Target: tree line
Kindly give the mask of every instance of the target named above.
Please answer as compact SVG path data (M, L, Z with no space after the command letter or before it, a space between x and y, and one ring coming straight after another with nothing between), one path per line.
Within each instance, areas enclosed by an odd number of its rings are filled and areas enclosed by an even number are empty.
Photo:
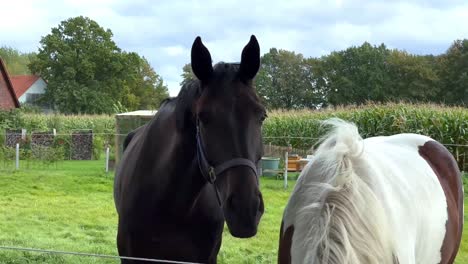
M269 109L293 109L308 108L313 109L336 105L362 104L368 102L406 101L411 102L429 102L468 106L468 39L454 41L444 54L436 55L416 55L400 50L387 48L385 44L373 45L366 42L359 46L355 46L320 57L306 57L294 51L272 48L261 57L262 65L255 81L256 88L261 99ZM80 16L62 21L57 27L52 28L49 34L41 38L38 52L22 53L10 47L0 47L0 56L5 61L10 74L37 74L46 80L48 84L45 95L41 99L42 103L54 106L57 111L64 113L86 113L90 114L111 113L141 109L157 109L162 100L168 97L168 88L146 59L135 52L122 51L112 39L113 35L112 30L102 28L98 23L86 17ZM189 63L182 68L182 85L187 81L195 78Z
M319 58L306 58L302 54L291 51L273 48L262 56L262 65L255 81L256 88L261 98L269 109L294 109L309 108L313 109L335 105L359 105L370 101L375 102L403 101L410 102L441 103L449 105L455 105L468 106L468 39L454 41L445 53L438 55L416 55L397 49L389 49L383 44L377 46L366 42L359 46L353 46L341 51L336 51ZM189 63L183 67L183 83L190 79L194 78Z

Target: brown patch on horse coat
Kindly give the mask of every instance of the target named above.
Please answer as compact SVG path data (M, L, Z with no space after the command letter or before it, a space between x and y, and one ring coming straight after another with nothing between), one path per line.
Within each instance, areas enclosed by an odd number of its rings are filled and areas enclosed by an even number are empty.
M280 237L279 246L278 259L278 263L281 264L290 264L291 262L291 253L292 239L294 231L294 227L293 225L289 226L283 234L283 227L284 223L283 220L281 224Z
M441 264L449 263L453 263L459 249L463 227L463 193L461 177L461 173L456 162L450 152L441 144L435 141L427 141L424 145L419 147L419 153L429 164L437 176L445 194L447 203L448 219L446 223L446 232L441 250Z

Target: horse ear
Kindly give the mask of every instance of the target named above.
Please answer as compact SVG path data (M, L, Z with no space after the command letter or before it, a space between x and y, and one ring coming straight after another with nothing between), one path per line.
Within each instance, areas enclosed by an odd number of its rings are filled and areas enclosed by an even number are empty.
M213 72L212 61L211 56L208 50L202 42L200 37L198 36L195 40L192 46L191 55L191 62L192 70L196 77L201 81L208 81L211 76Z
M242 52L240 67L239 72L241 79L246 80L250 80L254 78L258 71L260 67L260 49L259 44L255 36L252 35L248 44L244 48Z

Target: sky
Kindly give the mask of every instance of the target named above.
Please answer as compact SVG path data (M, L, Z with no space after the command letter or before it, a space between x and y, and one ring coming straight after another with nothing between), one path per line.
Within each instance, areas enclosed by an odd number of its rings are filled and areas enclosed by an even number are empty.
M195 38L199 36L210 51L213 61L236 62L240 61L241 51L253 33L259 41L262 54L267 53L272 47L294 51L308 57L318 57L337 50L342 50L354 45L360 45L366 41L374 45L384 43L390 48L395 48L417 54L441 54L457 39L468 38L468 1L462 0L415 0L411 1L349 0L318 1L312 0L236 0L97 0L15 0L2 2L0 6L0 45L15 48L23 52L37 51L40 46L40 39L51 32L51 28L58 26L62 20L78 16L87 16L106 29L110 29L114 34L113 39L122 50L136 52L147 59L156 72L161 76L168 87L171 96L175 96L179 92L183 65L190 62L190 49Z

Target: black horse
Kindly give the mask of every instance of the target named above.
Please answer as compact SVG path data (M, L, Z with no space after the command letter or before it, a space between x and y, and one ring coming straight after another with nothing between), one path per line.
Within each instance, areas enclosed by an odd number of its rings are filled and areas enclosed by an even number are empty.
M167 99L151 121L128 135L122 159L116 172L114 191L114 198L119 218L118 223L117 245L120 256L204 263L217 263L225 219L231 235L241 238L248 238L256 235L259 222L264 211L263 199L259 187L257 168L263 152L261 127L267 113L255 93L252 82L260 67L260 47L254 35L243 49L240 64L218 63L213 67L210 53L198 36L195 40L191 52L191 63L193 72L198 79L185 84L176 98ZM136 263L125 259L121 263Z

